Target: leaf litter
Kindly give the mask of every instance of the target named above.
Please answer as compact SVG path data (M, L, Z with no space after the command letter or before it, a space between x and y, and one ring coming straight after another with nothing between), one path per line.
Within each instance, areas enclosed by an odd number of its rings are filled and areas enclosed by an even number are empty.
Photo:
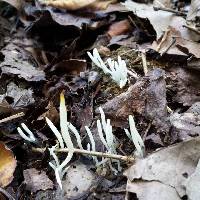
M0 118L1 155L0 164L0 194L2 198L27 199L131 199L149 200L153 199L174 200L187 199L196 200L200 199L199 184L200 180L199 173L199 140L200 117L199 104L199 40L200 36L199 25L199 2L195 0L190 3L186 1L179 2L167 0L141 1L128 1L123 2L109 1L99 1L71 0L67 2L61 0L57 1L5 1L0 3ZM61 181L62 191L59 185L59 176L55 166L64 165L67 153L57 153L61 140L53 135L46 123L46 117L53 122L54 128L50 127L55 132L59 126L59 115L63 118L59 106L59 97L61 93L65 95L66 107L68 112L64 114L66 123L70 122L70 136L75 149L80 150L98 152L102 155L109 153L108 148L115 149L114 156L123 156L135 161L131 163L115 161L117 160L74 153L67 165ZM90 60L87 53L96 48L99 53L103 63L108 66L112 76L107 75ZM126 83L121 89L112 78L117 76L120 59L125 61L128 72ZM27 134L25 138L32 134L36 138L34 142L25 140L17 133L17 127L23 127L23 131ZM102 123L102 127L108 127L102 144L102 135L98 134L100 127L98 121L101 114ZM137 153L138 149L142 147L144 142L145 157L140 157ZM109 140L117 146L108 147ZM131 127L135 129L131 139ZM105 118L101 110L100 105L105 113ZM107 134L111 129L112 135ZM50 161L53 169L48 165ZM131 122L133 117L135 125ZM80 143L83 149L79 149Z

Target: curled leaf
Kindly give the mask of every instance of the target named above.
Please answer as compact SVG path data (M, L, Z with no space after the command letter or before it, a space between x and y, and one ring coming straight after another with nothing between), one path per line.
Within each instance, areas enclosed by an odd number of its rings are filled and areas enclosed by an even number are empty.
M5 187L9 184L10 184L13 179L13 174L15 170L16 166L16 161L13 154L11 150L6 147L4 143L0 142L0 187Z

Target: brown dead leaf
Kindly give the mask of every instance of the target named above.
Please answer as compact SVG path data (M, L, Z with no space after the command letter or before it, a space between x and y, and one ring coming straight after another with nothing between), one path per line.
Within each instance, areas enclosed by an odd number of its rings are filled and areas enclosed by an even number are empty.
M199 200L200 198L200 189L199 191L200 184L200 161L199 161L195 171L187 180L185 184L186 190L186 192L189 198L187 199L192 200Z
M190 140L182 142L172 146L159 150L155 152L143 159L138 159L134 165L127 170L125 173L131 183L132 181L134 185L138 183L134 181L140 179L142 183L150 182L154 181L158 183L161 183L170 187L174 188L180 197L182 197L187 194L186 191L185 184L188 179L195 171L198 162L200 158L200 137L197 137ZM149 198L143 198L146 200ZM158 195L157 198L158 200Z
M53 183L48 177L44 171L39 171L34 168L32 168L24 170L23 174L24 176L24 181L26 184L27 190L28 190L34 193L38 191L38 190L42 190L53 189Z
M16 161L12 152L12 151L7 148L4 143L0 142L0 187L5 187L9 184L10 184L13 179L13 174L15 170L16 166Z
M60 73L64 74L63 73L75 75L79 75L81 71L82 72L85 71L87 66L86 60L71 59L69 60L64 60L54 65L51 70L52 71L59 73Z
M43 71L35 67L33 62L32 64L31 61L31 55L30 55L22 48L17 46L17 45L11 43L2 49L2 57L4 57L3 63L2 61L0 64L0 69L2 70L2 74L9 74L16 75L21 78L23 78L28 81L38 81L45 80L45 75Z
M167 103L166 98L166 85L164 77L164 71L160 69L156 69L149 72L147 76L138 80L135 84L129 87L128 91L123 93L111 100L106 103L102 107L106 115L114 121L119 126L123 126L127 119L129 115L136 114L143 116L147 119L153 121L153 124L159 129L168 132L169 128L169 124L167 121L167 111L166 107Z
M20 10L22 7L24 3L24 1L22 0L4 0L2 1L6 2L14 7L18 10Z
M35 99L33 97L33 92L31 88L25 89L17 86L14 82L10 82L7 86L7 90L5 94L0 95L0 99L2 99L0 108L6 111L11 111L20 109L24 109L29 105L33 104L35 101ZM10 101L9 107L6 100L7 99L11 100Z
M47 107L46 106L47 111L41 115L39 116L37 120L44 120L46 116L48 118L55 124L59 121L59 114L56 108L54 107L53 102L50 101Z
M172 187L156 181L136 181L132 182L128 180L126 190L131 193L135 193L137 195L137 199L140 200L181 200L176 191L173 187Z
M171 114L170 118L171 124L175 127L177 132L178 132L178 136L179 140L184 140L189 138L193 136L193 137L199 135L200 131L200 102L196 102L185 112L180 114L176 112Z
M200 101L200 95L199 97L200 92L200 88L199 81L200 72L196 70L181 68L183 67L175 67L173 66L169 69L170 73L169 79L170 79L168 84L172 85L171 90L172 90L174 94L172 97L173 101L176 102L181 103L185 106L190 106L195 103Z
M116 0L105 0L107 1L99 0L45 0L47 1L43 1L40 3L47 5L47 6L51 6L57 8L69 10L73 10L88 9L98 10L105 9L107 8L109 4L116 2Z
M191 3L189 11L187 15L187 20L190 21L195 21L195 18L198 16L200 16L199 10L200 6L200 1L198 0L192 0Z
M110 37L112 37L124 34L131 30L132 29L131 25L127 19L120 21L112 24L109 28L108 32L107 32Z
M96 183L96 178L97 178L93 172L89 170L88 170L86 165L79 162L75 162L72 167L69 168L67 172L66 177L62 182L63 187L63 191L60 191L59 187L56 192L57 194L57 198L55 199L84 199L91 190L93 188L94 188L97 182Z
M158 41L154 41L153 45L152 43L152 48L157 51L162 55L163 53L179 55L185 55L185 56L193 54L196 58L200 58L200 53L199 48L200 50L200 45L199 43L188 40L185 39L181 37L181 33L179 31L172 27L169 27L166 34L163 35Z
M194 41L199 41L200 37L200 35L193 32L183 27L186 25L186 21L183 17L174 15L173 13L168 12L160 10L159 11L155 11L153 7L153 4L143 4L134 2L130 0L124 2L124 4L126 8L134 12L138 17L147 18L150 22L154 28L157 34L157 39L161 37L164 31L165 32L166 31L169 26L170 26L180 31L181 35L182 38Z

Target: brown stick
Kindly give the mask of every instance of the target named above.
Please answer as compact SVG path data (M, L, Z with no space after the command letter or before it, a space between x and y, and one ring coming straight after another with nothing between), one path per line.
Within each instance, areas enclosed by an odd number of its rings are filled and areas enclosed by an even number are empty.
M24 112L19 112L21 113L18 113L14 115L12 115L3 119L0 120L0 124L6 122L11 121L11 120L19 118L25 115Z
M134 157L130 156L125 156L114 154L100 152L84 150L85 149L75 149L77 148L73 149L74 151L74 153L87 155L101 157L109 158L119 160L124 161L129 163L134 161L135 160ZM46 149L47 148L32 148L33 151L43 153ZM65 153L69 152L68 148L63 148L61 149L55 149L56 152L67 152Z
M178 11L168 8L162 7L154 7L156 6L153 7L155 11L159 11L160 10L173 13L179 16L181 16L185 17L188 15L184 12Z
M198 34L200 34L200 31L193 27L187 25L183 25L183 27L187 28L192 31Z

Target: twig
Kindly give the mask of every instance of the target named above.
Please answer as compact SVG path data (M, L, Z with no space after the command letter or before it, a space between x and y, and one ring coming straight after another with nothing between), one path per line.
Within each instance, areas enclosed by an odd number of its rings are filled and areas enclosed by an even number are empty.
M187 28L192 31L198 34L200 34L200 31L193 27L187 25L183 25L183 27Z
M134 157L130 156L125 156L114 154L100 152L84 150L85 149L78 149L74 148L74 153L87 155L101 157L109 158L119 160L124 161L129 163L134 161L135 160ZM35 152L39 152L42 153L47 149L45 148L33 148L31 149ZM65 153L69 152L68 148L56 148L55 151L58 152L67 152Z
M147 63L146 58L146 54L142 52L141 53L142 61L143 69L145 76L147 75L148 71Z
M15 198L4 189L0 187L0 192L6 196L9 200L15 200Z
M165 51L161 53L161 56L168 52L168 51L176 42L176 37L175 39L173 36L172 41L169 45L165 50Z
M184 12L178 11L168 8L164 7L154 7L156 6L153 7L155 11L159 11L160 10L173 13L179 16L181 16L185 17L188 15Z
M144 140L142 141L145 141L148 133L152 125L153 121L153 119L148 125L146 130L145 131L145 132L142 139Z
M19 118L25 115L25 113L24 112L20 112L20 113L15 114L0 120L0 124L6 122L11 121L11 120Z
M160 43L158 45L156 49L157 52L159 52L162 45L166 40L169 32L171 31L169 29L166 31L165 32Z

